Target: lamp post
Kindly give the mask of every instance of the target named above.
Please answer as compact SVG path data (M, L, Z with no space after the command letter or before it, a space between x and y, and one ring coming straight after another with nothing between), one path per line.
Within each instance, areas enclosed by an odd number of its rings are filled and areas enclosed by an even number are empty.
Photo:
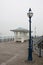
M39 43L40 47L39 45L39 57L41 57L41 43Z
M31 36L31 18L33 15L32 10L31 12L31 8L29 8L29 13L28 11L27 15L29 18L29 42L28 53L28 61L32 61L32 47Z

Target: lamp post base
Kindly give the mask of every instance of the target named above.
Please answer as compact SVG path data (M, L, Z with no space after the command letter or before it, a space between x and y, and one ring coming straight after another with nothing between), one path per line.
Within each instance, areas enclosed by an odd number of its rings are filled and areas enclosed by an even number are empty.
M32 61L32 48L28 48L28 61Z

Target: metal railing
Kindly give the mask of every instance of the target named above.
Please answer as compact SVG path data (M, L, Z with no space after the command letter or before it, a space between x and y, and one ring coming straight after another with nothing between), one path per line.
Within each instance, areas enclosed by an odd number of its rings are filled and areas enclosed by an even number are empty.
M14 40L14 38L0 38L0 43L3 42L15 41Z

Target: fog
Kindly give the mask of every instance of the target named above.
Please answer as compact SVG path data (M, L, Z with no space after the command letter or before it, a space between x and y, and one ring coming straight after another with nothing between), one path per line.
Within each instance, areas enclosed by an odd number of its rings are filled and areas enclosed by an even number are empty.
M5 35L12 36L15 34L9 30L15 29L19 27L20 27L24 28L29 29L29 20L27 16L27 11L28 13L29 8L31 8L33 13L32 22L32 27L33 35L36 35L34 34L39 35L43 35L43 0L0 0L0 35ZM36 34L35 32L36 30ZM36 28L36 29L35 30L35 28Z

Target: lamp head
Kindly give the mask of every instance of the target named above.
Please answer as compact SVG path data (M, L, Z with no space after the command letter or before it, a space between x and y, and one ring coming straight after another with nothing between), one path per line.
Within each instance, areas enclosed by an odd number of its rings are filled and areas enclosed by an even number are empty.
M28 11L27 15L30 19L33 15L31 8L29 8L29 13Z
M29 8L29 11L31 11L31 8Z

